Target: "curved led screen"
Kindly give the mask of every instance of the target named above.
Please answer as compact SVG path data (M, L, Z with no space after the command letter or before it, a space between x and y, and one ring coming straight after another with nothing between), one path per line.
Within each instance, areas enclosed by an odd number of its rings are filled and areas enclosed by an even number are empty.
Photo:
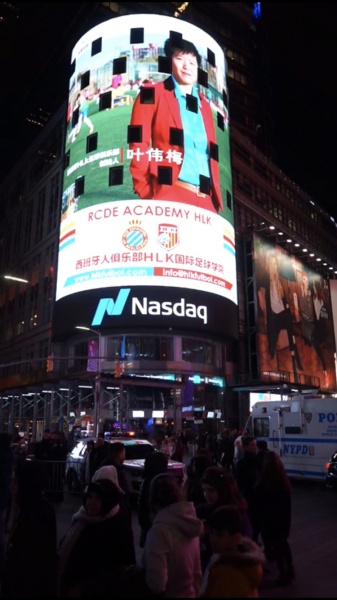
M64 335L80 320L97 327L176 327L237 337L237 297L234 225L225 60L222 49L209 35L192 25L174 18L155 15L132 15L111 19L88 31L77 43L72 54L72 74L70 78L65 159L54 326L55 335Z

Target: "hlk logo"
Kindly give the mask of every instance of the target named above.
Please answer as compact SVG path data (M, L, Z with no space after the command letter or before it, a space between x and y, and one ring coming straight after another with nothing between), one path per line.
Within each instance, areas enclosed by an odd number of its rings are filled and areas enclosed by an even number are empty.
M126 288L120 290L117 297L115 301L111 298L105 298L100 300L97 307L94 317L91 324L93 326L100 326L106 313L110 316L117 316L121 315L123 311L130 292L130 288Z

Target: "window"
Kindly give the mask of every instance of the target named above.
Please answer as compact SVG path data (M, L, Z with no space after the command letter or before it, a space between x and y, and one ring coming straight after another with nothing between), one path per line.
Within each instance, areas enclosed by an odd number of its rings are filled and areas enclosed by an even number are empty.
M37 325L38 315L38 300L39 288L39 284L37 283L36 285L31 287L31 294L30 301L31 299L30 308L30 329L32 329Z
M37 209L36 218L35 225L36 223L35 234L35 243L37 243L41 240L43 236L44 222L45 200L46 194L46 189L44 186L39 192L38 196Z
M285 434L298 434L298 435L302 433L301 427L295 426L286 426L285 429Z
M108 338L107 345L107 353L112 361L118 358L122 360L143 360L164 361L173 360L173 337L137 336L125 336L113 337Z
M46 362L49 355L49 339L47 338L39 341L39 351L38 349L39 355L38 353L39 361L39 368L43 370L46 366Z
M187 338L182 338L182 360L188 362L203 364L208 365L215 365L215 350L214 346L202 340L195 340Z
M269 437L269 417L260 417L258 418L254 418L253 421L253 433L254 437Z
M47 231L49 232L53 230L57 226L58 222L58 209L60 189L60 176L58 172L51 180L50 186L49 201L48 219L47 226Z

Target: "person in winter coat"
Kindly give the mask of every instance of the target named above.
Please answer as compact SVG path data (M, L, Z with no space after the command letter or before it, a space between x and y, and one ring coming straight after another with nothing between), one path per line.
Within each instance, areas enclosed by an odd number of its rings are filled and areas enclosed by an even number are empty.
M288 585L294 577L292 554L288 540L290 534L291 520L291 484L281 459L274 451L268 451L265 456L259 480L255 488L253 497L257 521L261 535L265 553L267 559L276 561L279 572L276 584L282 586Z
M208 523L209 532L213 553L204 574L202 583L199 593L199 597L206 598L255 598L259 596L258 590L263 578L263 570L264 556L258 545L251 539L243 537L241 533L242 526L240 510L233 506L222 506L213 512L209 518Z
M201 479L202 486L204 494L204 502L196 506L196 514L205 524L204 530L200 540L202 569L204 571L209 560L212 552L207 526L207 522L211 514L219 507L230 505L238 508L242 517L241 524L241 534L248 537L253 537L253 532L250 520L248 516L248 509L247 502L240 493L233 474L228 470L221 467L212 466L206 469Z
M187 500L193 502L195 506L197 506L205 502L204 492L202 486L202 477L206 469L211 466L211 461L208 453L204 455L199 455L192 457L186 468L186 479L183 485L183 489Z
M237 483L240 492L245 499L248 505L248 513L253 529L253 539L257 541L259 529L256 523L256 517L254 512L253 499L253 494L258 477L260 464L257 458L257 446L256 439L251 435L245 435L242 437L243 455L236 463L233 473Z
M138 521L141 530L139 544L141 548L143 548L146 540L147 533L152 524L152 518L151 509L149 501L149 492L152 479L158 474L166 472L168 467L168 456L163 452L154 452L145 457L143 477L140 489L137 508L138 516Z
M109 479L100 479L89 484L84 499L83 505L78 512L74 514L72 526L61 543L59 550L58 577L59 597L95 598L101 594L109 594L119 583L121 575L126 567L136 562L133 535L128 520L120 511L118 502L119 494L116 485Z
M120 508L120 512L126 517L130 524L131 529L132 527L132 511L128 501L127 496L124 490L120 487L118 479L118 473L116 468L112 465L105 465L96 470L92 478L93 483L100 479L108 479L112 481L116 486L118 491L118 503Z
M192 598L197 596L202 576L200 558L200 547L199 540L203 527L202 523L196 516L195 509L193 503L186 501L181 487L172 475L166 473L157 475L152 481L150 487L150 503L155 516L152 525L147 534L142 559L142 563L145 570L145 580L151 592L165 598Z

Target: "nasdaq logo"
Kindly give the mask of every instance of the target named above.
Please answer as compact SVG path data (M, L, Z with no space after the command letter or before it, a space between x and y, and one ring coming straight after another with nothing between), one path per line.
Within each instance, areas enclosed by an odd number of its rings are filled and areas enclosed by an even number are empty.
M179 317L200 318L206 325L208 319L206 306L197 305L190 303L186 303L185 299L181 298L180 302L175 303L168 301L161 302L155 301L150 301L145 296L142 300L135 298L132 299L132 314L136 314L138 312L144 315L162 315L167 316L174 315Z
M102 322L105 315L106 314L110 316L120 316L123 311L130 292L130 288L126 288L120 290L117 297L115 301L111 298L105 298L100 300L97 307L94 317L91 324L93 326L99 326Z

